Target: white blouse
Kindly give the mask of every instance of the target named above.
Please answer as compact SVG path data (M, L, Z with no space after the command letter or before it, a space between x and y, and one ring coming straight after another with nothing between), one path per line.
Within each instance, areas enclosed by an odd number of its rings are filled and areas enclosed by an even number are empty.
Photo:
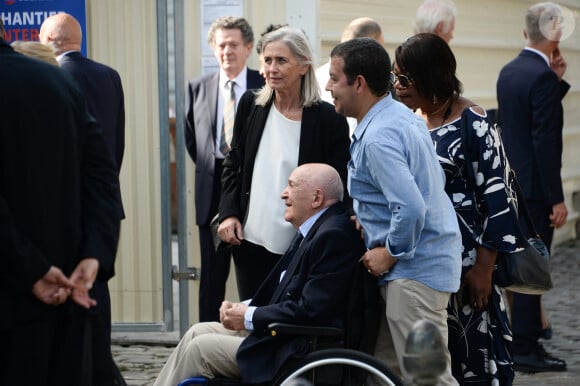
M243 230L244 239L262 246L272 253L281 254L285 252L296 232L293 226L284 220L285 206L284 202L280 197L288 182L288 178L291 173L298 165L298 160L300 139L301 121L290 120L281 114L272 103L255 159L253 172L249 204L248 214Z

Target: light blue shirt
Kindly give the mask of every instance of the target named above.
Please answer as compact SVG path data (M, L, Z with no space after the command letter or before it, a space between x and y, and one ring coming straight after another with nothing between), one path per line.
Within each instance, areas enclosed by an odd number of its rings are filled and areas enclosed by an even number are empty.
M306 220L303 224L299 226L298 230L303 236L305 239L314 224L318 219L328 208L324 208ZM244 325L246 330L253 331L253 315L257 307L251 306L246 309L244 316ZM281 281L286 271L283 271L280 276L280 281ZM243 303L248 304L250 303L251 299L243 302Z
M403 278L416 280L433 289L444 292L455 292L459 289L461 269L461 237L454 209L444 189L444 175L424 121L405 106L392 98L390 94L376 103L359 123L353 134L350 148L351 154L348 170L348 189L353 201L354 210L364 230L367 249L384 246L398 261L391 270L380 278L381 286L389 281Z

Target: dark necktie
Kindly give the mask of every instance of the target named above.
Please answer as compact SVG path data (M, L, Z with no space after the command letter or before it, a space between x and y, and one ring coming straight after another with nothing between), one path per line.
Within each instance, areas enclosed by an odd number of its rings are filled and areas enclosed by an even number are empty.
M288 266L294 255L298 249L304 237L302 235L298 230L286 252L282 258L282 262L280 264L280 272L285 271L288 267Z
M223 116L222 133L220 143L220 152L225 156L229 153L230 149L231 142L233 135L233 131L235 116L235 104L236 100L235 95L235 81L228 80L226 83L226 88L229 92L226 100L224 106L223 112Z

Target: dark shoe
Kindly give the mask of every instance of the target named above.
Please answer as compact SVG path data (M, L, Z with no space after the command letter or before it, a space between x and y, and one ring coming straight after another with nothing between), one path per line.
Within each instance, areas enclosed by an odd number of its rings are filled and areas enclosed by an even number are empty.
M553 332L551 324L549 326L544 329L541 330L541 333L540 338L547 340L549 340L552 338Z
M548 372L566 371L566 362L547 353L541 344L538 343L535 349L526 355L522 355L514 354L514 370L527 373Z

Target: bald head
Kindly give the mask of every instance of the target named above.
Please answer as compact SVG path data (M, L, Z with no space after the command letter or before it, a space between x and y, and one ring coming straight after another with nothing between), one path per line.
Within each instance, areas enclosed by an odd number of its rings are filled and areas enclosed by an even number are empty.
M39 36L40 41L44 44L52 43L56 49L56 54L59 55L68 51L81 51L82 35L81 26L77 20L71 15L64 13L60 13L46 18L41 26Z
M382 45L384 44L384 39L380 25L373 19L368 17L361 17L351 21L348 26L344 30L342 35L341 42L343 42L354 39L359 38L366 37L371 38L377 41Z
M313 215L325 208L326 208L343 199L343 186L338 172L328 164L313 163L299 166L290 175L288 181L288 185L281 194L281 198L285 201L286 206L285 219L297 228Z

